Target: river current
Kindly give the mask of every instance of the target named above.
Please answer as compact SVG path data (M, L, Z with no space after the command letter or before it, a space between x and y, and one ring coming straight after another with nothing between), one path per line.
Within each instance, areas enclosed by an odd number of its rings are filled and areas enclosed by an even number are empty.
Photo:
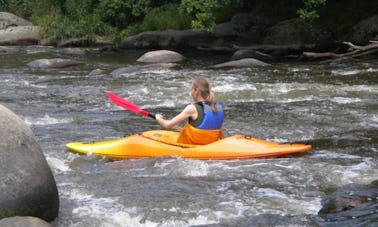
M137 66L136 60L144 51L127 51L112 53L101 53L95 50L87 50L86 54L76 55L65 54L62 50L46 47L31 46L21 47L18 53L0 55L0 103L10 109L23 119L33 131L53 172L59 190L60 202L59 217L52 223L57 226L185 226L208 225L239 226L312 226L320 222L317 213L321 207L321 199L338 188L349 183L367 184L378 179L378 59L335 64L323 64L316 62L305 62L273 63L274 67L212 70L209 66L227 61L230 56L221 55L216 57L205 53L181 53L188 58L179 68L171 69L158 68L140 70L130 73L114 76L109 73L117 68ZM242 134L278 142L308 142L313 145L313 149L304 154L278 158L223 161L202 161L171 157L152 158L112 161L100 157L82 156L68 152L65 148L66 143L74 141L95 141L112 139L161 127L154 121L126 111L109 102L104 91L109 90L154 113L161 113L168 117L174 116L191 101L189 95L192 76L205 75L211 82L218 101L224 105L226 116L225 125L225 135ZM30 69L26 64L32 60L57 57L81 60L83 65L60 69ZM105 75L88 75L92 70L99 68L105 70Z

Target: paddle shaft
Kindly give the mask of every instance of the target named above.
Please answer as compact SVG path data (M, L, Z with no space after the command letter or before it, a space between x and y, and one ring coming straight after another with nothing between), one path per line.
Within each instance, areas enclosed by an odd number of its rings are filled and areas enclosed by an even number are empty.
M112 93L113 92L106 91L106 93L110 101L119 106L123 108L132 112L140 114L144 116L149 117L156 120L156 119L155 115L152 114L147 111L142 109L138 106L130 101L127 100L123 98Z

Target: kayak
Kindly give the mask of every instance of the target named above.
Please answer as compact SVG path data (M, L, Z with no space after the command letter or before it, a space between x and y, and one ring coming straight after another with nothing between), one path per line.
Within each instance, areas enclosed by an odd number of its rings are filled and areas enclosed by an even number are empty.
M233 135L206 145L200 145L182 144L176 142L179 134L178 132L162 130L153 130L151 131L146 131L140 134L136 134L121 138L112 140L93 142L71 142L66 144L66 148L73 153L84 154L93 154L97 156L104 156L109 159L114 160L129 159L146 158L166 156L175 156L192 159L209 160L220 160L243 159L277 157L305 152L311 149L311 145L301 144L282 144L263 140L242 135Z

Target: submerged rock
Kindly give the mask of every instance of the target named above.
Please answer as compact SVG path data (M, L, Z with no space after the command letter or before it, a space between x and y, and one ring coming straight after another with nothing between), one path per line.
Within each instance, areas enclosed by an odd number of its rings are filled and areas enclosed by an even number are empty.
M269 64L253 58L246 58L242 59L219 64L210 67L214 69L225 68L241 68L252 67L250 68L257 67L261 67L270 66L270 64Z
M168 69L175 68L179 67L179 64L175 63L155 63L157 64L152 64L137 66L131 66L127 67L119 68L115 70L110 73L111 76L121 76L126 74L130 74L134 73L141 72L148 70L151 70L164 68Z
M84 63L74 60L67 59L55 58L53 59L41 59L30 62L27 65L32 68L61 68L79 65Z
M342 187L322 200L322 208L318 213L320 217L324 219L324 224L336 226L378 226L378 180L368 185L354 184L349 184Z

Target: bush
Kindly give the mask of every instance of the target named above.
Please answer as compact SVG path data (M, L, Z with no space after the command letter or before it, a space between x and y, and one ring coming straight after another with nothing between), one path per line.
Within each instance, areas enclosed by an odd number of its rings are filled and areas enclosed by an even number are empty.
M146 15L141 25L141 29L145 31L160 30L170 29L174 29L178 30L191 28L190 27L191 20L188 14L179 14L177 11L179 5L175 4L168 4L157 8L151 9Z

